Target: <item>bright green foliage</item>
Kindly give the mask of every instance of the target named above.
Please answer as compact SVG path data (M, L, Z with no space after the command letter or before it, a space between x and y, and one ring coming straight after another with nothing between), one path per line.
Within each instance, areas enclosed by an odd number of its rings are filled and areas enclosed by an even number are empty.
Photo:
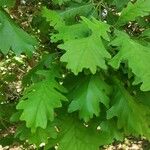
M130 1L127 7L123 9L122 13L121 11L121 17L120 15L118 22L116 23L120 26L121 26L129 22L130 21L134 21L137 17L141 16L145 16L149 15L150 11L150 1L148 0L136 0L138 1L134 4L133 5Z
M78 24L71 25L69 26L65 25L58 29L60 30L58 30L59 32L60 33L52 34L51 39L52 42L57 42L61 40L63 40L65 42L69 41L70 39L74 40L79 38L83 38L87 36L89 34L89 30L86 24L82 23Z
M102 37L107 40L109 40L109 38L107 34L107 31L109 31L109 26L106 24L102 22L100 22L93 18L92 21L82 17L83 23L85 23L88 27L90 31L91 29L91 34L88 36L84 38L80 38L68 41L63 44L59 45L59 48L63 49L67 52L61 57L61 61L63 62L67 62L67 68L72 70L73 73L77 75L80 72L85 68L90 69L93 74L95 74L97 69L97 67L99 67L106 70L107 68L105 61L106 57L107 59L111 58L110 54L107 51L104 45L101 37Z
M60 18L62 17L58 14L60 13L55 12L57 11L50 10L44 7L45 8L43 8L41 13L43 17L45 17L48 22L50 22L51 27L52 26L56 29L64 25L65 23L63 19L64 18Z
M116 88L113 94L113 105L107 112L107 119L110 119L116 116L118 120L117 123L119 129L123 128L125 131L125 133L135 135L139 135L139 134L143 136L143 135L147 137L149 140L150 136L150 129L149 127L150 123L147 115L149 115L149 109L145 106L141 104L136 102L136 99L135 99L130 95L119 81L115 81L116 83ZM137 114L138 111L138 116Z
M118 69L121 62L127 61L128 63L129 68L131 68L133 73L136 75L135 81L134 84L137 84L142 82L141 90L145 91L149 91L150 89L150 66L144 64L149 64L150 60L150 52L149 48L142 45L136 42L129 37L126 33L117 31L116 34L117 37L110 43L114 46L118 46L119 50L119 51L110 62L110 65L117 69Z
M72 93L71 93L73 97L72 99L73 99L70 105L69 106L69 112L73 112L74 111L79 110L79 113L81 119L82 117L85 121L89 121L91 117L92 119L93 117L93 115L99 116L100 110L100 102L104 104L108 109L109 105L109 97L107 96L109 93L110 89L108 85L101 79L100 75L94 75L96 76L91 76L87 78L81 79L80 79L78 84L77 84L75 89L73 89ZM81 88L78 88L79 87Z
M50 26L53 26L56 31L57 29L58 33L52 34L51 35L51 40L52 42L56 42L60 40L67 41L71 39L74 39L84 37L88 35L89 34L89 30L86 24L85 23L75 24L74 24L77 20L76 21L76 16L81 16L81 15L85 16L89 16L92 12L94 7L93 6L92 4L85 4L83 5L75 6L67 8L65 11L58 12L50 10L46 9L48 8L43 8L42 12L42 16L46 18L46 19L50 24Z
M150 73L150 26L149 22L150 8L150 0L94 0L90 1L86 0L64 0L40 1L41 5L35 0L29 1L18 9L8 8L13 5L12 0L6 1L0 0L0 79L1 77L0 86L0 130L5 133L7 128L12 126L16 128L15 139L10 135L0 139L3 146L12 144L16 141L23 145L28 145L25 149L29 149L29 145L36 145L36 149L40 149L39 144L45 143L44 150L54 149L56 145L58 150L96 150L103 149L104 145L112 144L117 141L122 141L128 136L143 137L150 141ZM38 48L36 40L15 24L15 20L11 19L8 13L19 17L17 22L28 23L30 19L26 21L28 15L33 17L32 21L26 29L35 33L39 43ZM16 93L16 97L11 100L10 94ZM14 58L14 57L25 63L18 63ZM31 5L24 13L24 6L28 7ZM8 120L12 114L11 122ZM20 10L23 17L19 16ZM30 11L34 3L34 9ZM41 13L37 12L41 7ZM36 46L37 52L33 51ZM19 83L22 78L22 85ZM34 14L29 14L35 10ZM16 57L19 53L20 58ZM11 76L15 76L12 80Z
M29 54L34 51L34 46L38 45L37 44L37 41L32 37L25 32L14 23L11 18L9 18L7 14L4 11L0 10L0 51L5 54L7 54L11 48L16 54L20 54L20 53L24 52L28 54Z
M65 92L66 92L65 89L58 84L55 79L55 75L51 72L44 72L43 71L39 73L41 74L41 73L46 77L42 81L35 83L28 88L27 89L24 94L24 95L21 99L21 100L17 106L17 109L22 109L23 111L20 118L21 120L25 120L26 122L27 127L29 127L33 130L31 131L35 131L37 127L40 127L44 129L46 128L48 120L53 121L54 119L54 108L62 107L61 100L66 100L65 96L64 96L58 91Z
M68 8L67 10L57 13L55 11L49 10L45 8L43 9L42 14L50 23L50 25L54 27L54 28L59 32L51 35L51 40L52 42L56 42L60 40L67 41L71 39L73 39L85 37L89 34L89 30L86 24L85 23L75 24L74 24L76 21L75 17L78 15L82 15L87 16L92 11L93 7L93 5L89 4L87 5L82 5L77 7Z

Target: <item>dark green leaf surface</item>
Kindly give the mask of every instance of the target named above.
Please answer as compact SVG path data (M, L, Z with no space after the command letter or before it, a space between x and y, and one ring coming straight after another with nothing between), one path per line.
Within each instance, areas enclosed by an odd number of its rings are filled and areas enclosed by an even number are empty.
M38 45L37 44L37 41L32 37L16 25L13 21L4 11L0 10L0 50L2 53L7 54L8 53L10 49L14 51L17 55L23 52L29 54L31 54L34 50L34 46Z
M117 117L118 121L117 122L118 128L123 128L127 134L140 135L147 137L149 140L150 136L150 129L149 127L150 123L148 118L149 112L149 111L148 107L136 102L136 99L129 94L123 86L118 80L115 81L116 85L116 88L113 94L114 95L113 100L113 105L107 112L107 119L110 119L114 117ZM137 114L138 111L138 116Z
M48 142L49 137L51 140L51 138L55 139L57 137L57 133L55 127L49 124L48 125L46 128L47 129L37 128L37 131L33 133L32 133L29 128L28 128L24 125L20 126L17 130L15 136L18 137L19 137L19 139L23 141L28 140L28 141L30 144L34 143L38 146L42 143L43 143L47 144Z
M87 127L82 123L81 122L76 120L76 117L70 117L66 116L62 118L61 117L61 122L59 138L59 145L58 149L61 150L95 150L99 150L99 146L104 145L102 144L107 144L110 142L109 139L109 135L105 133L105 134L100 132L100 131L93 127L94 126Z
M74 88L71 94L72 94L73 98L72 98L73 100L69 106L69 112L72 112L78 110L79 112L80 118L82 118L86 121L89 121L92 117L93 119L93 115L99 116L100 112L100 103L103 103L108 109L109 105L109 99L108 95L110 90L110 87L101 79L100 75L94 75L96 76L91 76L87 78L81 79L80 78L78 85L77 83L75 90Z

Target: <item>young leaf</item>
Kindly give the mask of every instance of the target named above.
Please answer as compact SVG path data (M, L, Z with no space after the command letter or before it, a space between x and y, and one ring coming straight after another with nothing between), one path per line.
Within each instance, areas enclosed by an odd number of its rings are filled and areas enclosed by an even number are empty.
M128 64L132 71L136 76L136 80L135 80L134 84L142 83L141 88L141 90L145 91L149 91L150 89L150 65L145 65L150 63L150 53L149 48L138 43L131 39L127 34L123 32L117 31L116 33L117 37L110 43L114 46L118 46L119 50L119 51L112 59L109 64L115 68L118 69L121 62L126 61L124 60L128 61Z
M65 42L70 40L74 40L79 38L83 38L87 36L89 34L89 30L86 24L82 23L78 24L71 25L69 26L65 25L58 29L58 33L52 33L50 39L51 37L51 42L57 42L63 40Z
M100 102L104 104L108 109L109 105L109 99L108 95L110 91L110 87L101 79L100 75L93 75L95 76L85 77L81 79L80 77L78 84L77 84L75 89L73 89L72 94L73 97L72 98L73 100L69 106L68 112L75 112L73 111L79 110L80 119L81 118L83 118L85 122L89 121L89 119L93 118L93 115L99 116L100 110Z
M23 96L17 106L17 109L22 109L23 111L20 118L21 120L25 120L26 122L27 127L31 128L33 132L35 131L37 127L40 127L44 129L48 126L47 125L48 120L53 121L54 119L54 109L62 106L61 101L61 100L66 101L66 97L59 92L66 92L66 91L55 79L56 75L52 72L47 71L43 71L39 73L46 77L42 81L35 83L28 88L25 92Z
M77 24L76 17L77 16L84 16L88 17L92 11L93 9L93 5L91 4L84 4L86 5L82 5L74 7L69 8L66 10L58 13L59 15L63 20L64 21L63 24L62 24L58 26L54 26L54 28L59 32L57 33L52 33L51 36L51 40L52 42L56 42L60 40L66 41L71 39L75 39L87 36L89 34L89 30L86 24L84 23ZM49 14L51 17L51 11L50 9ZM50 25L54 25L52 24L50 23ZM57 15L56 17L58 17L60 19ZM44 13L43 15L45 16ZM51 19L53 20L55 19ZM52 22L54 21L50 21ZM55 20L54 22L56 22Z
M2 53L7 54L11 48L15 53L15 54L19 54L23 52L30 54L32 51L33 53L34 48L37 44L37 42L34 38L29 35L15 24L12 20L4 11L0 10L0 51L1 49Z
M149 15L150 11L150 1L148 0L138 0L133 4L130 2L129 2L127 7L122 10L121 15L119 18L118 22L116 23L120 26L123 26L124 25L130 21L134 21L137 17L142 16L144 16Z
M103 22L101 22L93 18L92 21L91 21L86 18L82 17L83 22L85 23L91 32L91 33L92 34L87 37L75 39L71 39L67 41L63 44L59 45L60 50L61 49L63 49L67 52L61 57L61 61L63 62L67 62L67 68L72 70L72 72L76 75L80 72L85 68L90 69L93 74L95 74L97 69L97 67L99 67L103 69L107 69L107 67L105 63L105 59L107 59L111 58L111 56L107 51L105 47L101 38L102 37L107 40L109 40L109 38L107 34L107 30L109 33L109 25Z
M48 9L45 7L44 6L41 12L42 16L47 19L45 20L49 22L50 22L50 26L53 26L56 30L62 26L66 24L65 23L62 17L61 19L61 16L59 15L60 14L55 11Z
M107 112L107 119L110 119L117 116L118 122L117 124L119 129L123 128L125 132L125 133L135 135L141 135L147 137L149 140L150 138L150 129L149 127L150 123L147 115L149 114L149 111L147 107L139 103L137 103L135 99L134 99L117 79L115 79L115 89L113 95L113 101L112 106ZM138 115L137 113L138 111Z

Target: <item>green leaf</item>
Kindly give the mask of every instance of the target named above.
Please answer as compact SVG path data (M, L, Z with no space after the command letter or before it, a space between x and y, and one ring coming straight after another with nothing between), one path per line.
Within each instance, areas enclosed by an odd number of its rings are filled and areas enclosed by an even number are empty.
M53 28L59 32L57 33L52 33L51 36L51 42L57 42L60 40L67 41L67 40L79 38L87 36L89 34L89 30L86 24L85 23L75 24L73 23L78 22L76 18L81 15L86 17L90 16L90 15L93 10L94 6L91 4L85 4L83 5L79 5L70 7L65 10L61 11L56 11L48 10L47 8L43 8L42 12L42 16L45 17L48 22L50 22L50 26L51 26L55 27Z
M118 10L122 10L120 9L124 8L124 6L131 0L108 0L106 1L112 5L115 5Z
M0 6L2 6L13 7L15 4L16 0L0 0Z
M78 22L78 20L80 16L84 16L84 17L88 18L95 15L96 16L94 5L91 3L86 3L84 4L72 5L64 10L59 12L58 12L63 19L67 25L68 25Z
M28 54L32 53L34 49L34 45L35 46L37 45L37 41L32 37L29 35L15 24L12 20L4 11L0 10L0 43L0 51L1 49L2 53L7 54L11 48L16 54L20 54L20 53L24 52Z
M101 37L102 37L107 40L109 40L109 38L107 32L108 30L109 32L109 25L103 22L101 22L93 18L92 21L91 21L86 18L82 17L83 23L85 23L91 32L92 33L88 36L83 38L71 39L65 42L65 43L58 46L61 49L63 49L67 52L61 57L61 61L67 63L67 67L69 70L70 68L72 72L77 75L80 72L85 68L90 69L93 74L95 74L97 69L97 67L99 67L103 69L107 69L107 67L105 63L105 59L107 59L111 58L110 54L107 51L104 45Z
M59 126L60 132L58 136L59 138L58 144L59 142L58 150L99 150L99 146L101 146L108 143L109 136L106 134L101 133L101 132L92 126L89 126L87 127L74 116L67 117L66 115L60 120L61 122L61 126Z
M21 126L17 128L17 130L15 134L15 137L17 137L22 141L26 141L26 139L29 143L30 144L36 144L36 146L38 146L42 143L48 144L46 143L48 143L48 139L56 139L57 137L57 133L55 127L50 124L48 124L46 128L47 129L37 128L37 129L35 133L32 133L29 128L28 129L25 125L21 125Z
M135 84L142 83L141 88L142 91L149 91L150 89L150 65L145 65L150 63L150 52L149 48L138 43L131 39L127 34L123 32L117 31L116 34L117 37L111 42L111 45L116 46L119 48L119 51L112 59L109 64L113 67L117 69L118 69L121 62L127 61L128 63L129 68L131 68L133 73L137 76L136 77L134 83Z
M37 44L36 40L15 24L15 20L12 16L20 15L20 5L17 10L6 8L14 5L13 0L0 0L0 99L3 99L0 104L0 130L3 133L12 126L16 128L16 133L14 139L11 135L5 135L0 138L0 145L11 145L17 142L26 149L30 149L30 144L38 149L79 150L93 150L106 149L102 146L118 142L123 141L124 137L133 136L143 137L150 141L150 56L150 32L149 30L150 0L51 0L53 1L40 0L41 4L36 0L24 0L38 7L45 5L52 9L43 8L41 14L37 14L37 8L34 16L32 12L22 12L25 16L16 21L22 24L32 20L31 26L35 28L34 32L38 38L40 43L40 47L36 54L33 51ZM12 91L11 84L16 85L17 79L21 81L24 91L21 95L19 102L9 100L9 87ZM21 54L20 62L16 61L12 56ZM33 53L34 64L30 64L33 58L28 58L27 54ZM122 31L116 31L116 27L122 29ZM127 32L133 37L131 38L125 33ZM26 10L22 4L21 9ZM41 148L41 143L46 145ZM23 72L28 72L25 76ZM19 68L14 64L17 63ZM10 118L13 113L14 115Z
M86 3L88 4L83 4L73 5L69 7L65 8L65 10L56 11L45 8L45 7L43 8L41 13L43 17L45 17L48 22L50 22L50 25L54 27L54 28L58 30L59 28L60 30L63 25L71 25L77 22L78 22L79 17L82 16L89 17L93 15L95 15L94 10L94 5L90 3Z
M36 66L35 66L30 70L26 73L27 74L23 76L22 82L23 86L25 86L29 85L39 79L38 74L36 73L38 70L42 70L46 68L48 69L51 68L52 70L56 57L57 57L56 53L53 53L49 54L43 54L42 58L41 59Z
M70 26L65 25L58 29L59 32L54 34L55 33L51 34L51 42L57 42L61 40L65 41L64 42L75 39L82 38L83 38L89 34L89 30L86 24L81 23L79 24L70 25Z
M147 29L143 32L141 36L148 37L150 38L150 28Z
M121 15L119 18L118 23L117 21L117 25L122 26L129 22L129 21L133 21L136 20L137 17L149 15L150 11L150 1L148 0L138 0L134 3L129 2L127 7L122 10Z
M117 117L118 121L117 124L119 129L123 128L126 134L131 134L137 136L137 135L141 135L147 137L149 140L150 138L150 129L149 127L150 123L147 115L149 115L149 108L137 102L129 93L117 79L115 79L115 86L113 95L112 100L113 98L112 106L107 112L107 119L110 119L114 117ZM137 113L138 111L138 115Z
M45 7L44 6L41 12L42 16L47 19L45 20L49 22L50 22L50 26L52 26L56 29L64 25L65 25L65 23L62 17L61 19L61 16L59 15L60 14L55 11L48 9Z
M145 28L145 29L150 27L150 22L148 18L150 17L148 16L144 16L146 17L138 17L136 20L136 21L140 27L141 29L141 27Z
M15 138L14 140L14 136L15 135L11 134L9 135L8 135L4 137L0 137L1 145L4 147L9 145L13 145L15 141L16 143L17 141ZM19 142L20 141L18 141L18 142Z
M66 97L60 93L62 92L66 92L66 91L55 79L56 76L55 76L54 72L48 71L40 71L39 73L46 77L42 81L35 83L28 88L27 89L24 94L21 100L17 106L17 109L22 109L23 111L20 118L21 120L25 120L26 122L27 127L31 128L33 132L35 131L37 127L40 127L44 129L48 126L47 125L48 120L53 121L54 119L54 109L62 106L61 101L66 101Z
M78 79L78 83L71 93L72 95L72 100L73 100L69 106L69 107L68 111L70 112L79 111L80 118L83 118L86 122L93 118L93 115L99 116L100 112L100 103L103 103L108 109L109 105L109 99L108 95L110 91L110 87L105 83L100 76L101 75L96 75L87 77L80 78Z
M149 107L150 107L150 91L146 92L138 91L136 91L136 95L135 96L138 101L143 104Z
M114 140L123 141L124 138L123 133L120 129L117 128L117 125L116 121L115 121L111 119L112 120L103 121L100 125L101 131L104 132L108 133L110 137L110 142L111 144Z

